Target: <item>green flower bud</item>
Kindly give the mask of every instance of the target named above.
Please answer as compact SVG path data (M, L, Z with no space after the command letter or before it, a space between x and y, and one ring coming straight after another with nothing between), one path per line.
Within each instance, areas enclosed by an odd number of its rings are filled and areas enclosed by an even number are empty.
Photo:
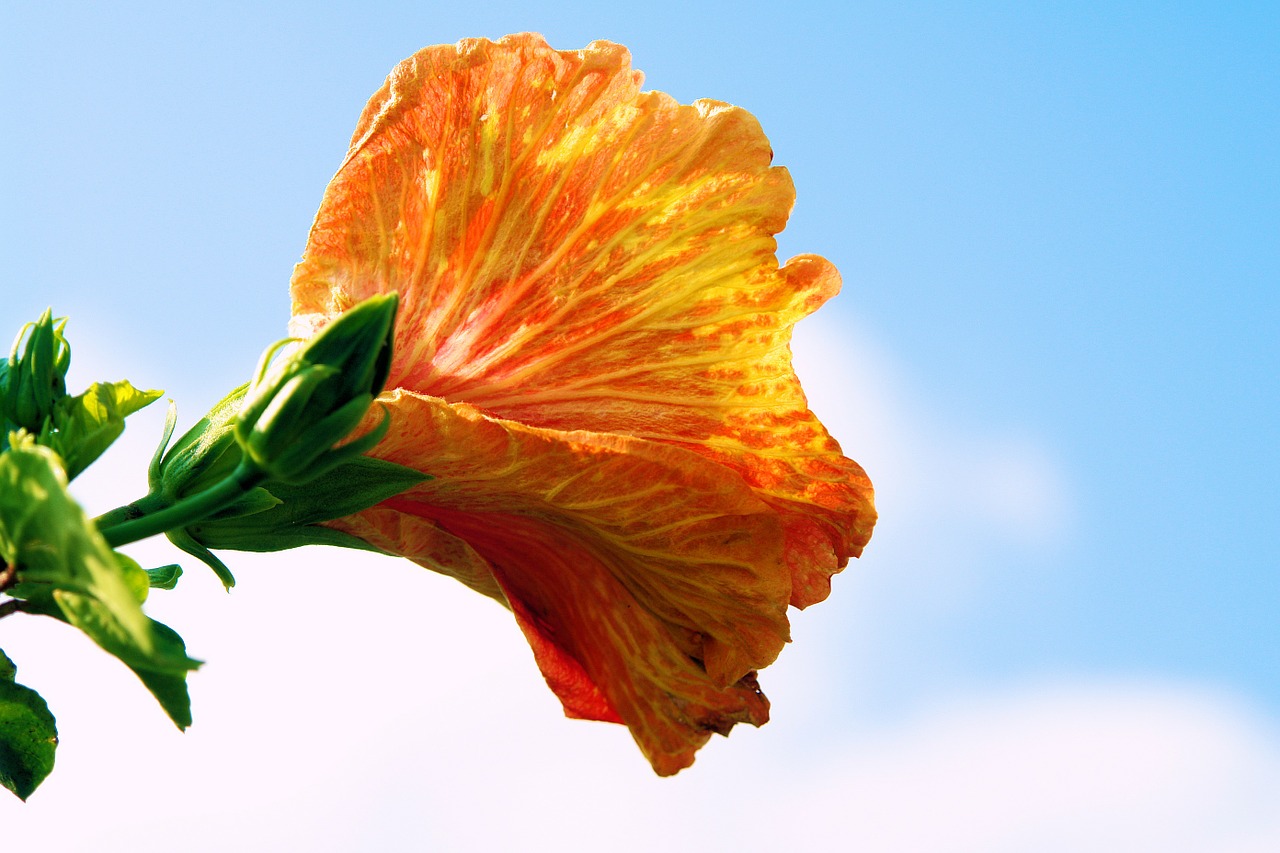
M363 421L389 374L398 297L394 294L367 299L338 318L308 342L284 340L266 351L252 382L233 391L169 449L177 415L171 405L163 437L148 469L149 495L96 519L105 541L114 547L164 532L174 544L211 566L229 589L235 578L209 547L270 551L317 543L366 547L356 539L321 525L325 522L369 507L426 478L424 474L390 463L361 457L384 436L389 426L388 413L377 428L355 440L345 440Z
M66 396L65 377L70 364L70 347L63 333L67 318L54 319L47 309L36 322L24 325L15 340L7 361L0 363L0 411L9 422L35 433L39 432L59 401Z
M237 417L234 437L247 458L272 480L302 484L375 446L389 426L386 417L376 430L339 448L333 448L359 425L388 378L398 295L373 296L339 316L317 336L302 344L286 340L265 352Z

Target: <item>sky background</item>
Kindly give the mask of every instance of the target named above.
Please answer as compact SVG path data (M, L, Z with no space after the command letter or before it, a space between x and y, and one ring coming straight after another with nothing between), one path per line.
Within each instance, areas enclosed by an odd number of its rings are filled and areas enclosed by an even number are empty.
M426 45L534 29L565 50L603 38L627 44L650 89L741 104L759 118L799 195L778 254L825 254L843 271L844 292L796 330L795 359L814 409L875 482L882 519L866 555L836 579L830 600L794 616L793 643L760 679L774 706L770 724L714 740L678 778L655 779L622 727L564 720L511 616L488 600L404 561L314 549L270 556L226 554L241 583L230 596L193 560L178 591L154 594L148 610L180 631L205 667L191 679L196 725L180 736L129 672L63 626L18 616L0 623L0 643L59 718L57 769L27 805L0 799L4 846L17 850L614 850L1265 851L1280 849L1280 561L1277 546L1280 403L1280 8L1276 4L526 3L135 4L0 3L0 332L11 334L46 307L71 318L72 388L123 377L176 398L182 429L249 374L261 350L286 332L289 274L363 105L397 61ZM115 450L76 486L91 513L139 496L164 411L139 414ZM153 566L182 556L159 541L130 551Z

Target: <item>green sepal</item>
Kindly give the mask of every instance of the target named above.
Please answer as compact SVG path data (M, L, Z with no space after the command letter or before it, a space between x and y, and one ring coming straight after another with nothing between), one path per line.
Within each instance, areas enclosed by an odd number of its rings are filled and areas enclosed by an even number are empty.
M217 546L224 549L257 552L274 552L314 545L338 547L380 553L384 551L353 535L322 525L316 524L272 530L269 536L246 535L240 538L230 534L225 537L226 543Z
M15 682L16 668L10 659L0 650L0 784L25 801L47 777L53 768L58 740L55 720L42 697L35 691Z
M151 588L169 590L176 588L177 583L184 572L179 564L170 564L165 566L145 570Z
M140 391L126 381L111 383L94 383L82 394L61 399L40 437L39 442L54 449L64 460L68 479L73 479L99 457L123 433L125 418L158 399L164 392L156 390Z
M164 453L161 462L149 467L149 488L153 494L162 494L172 500L200 492L222 481L237 468L242 455L233 435L234 424L248 387L246 383L235 389L222 399L199 421L178 439L176 443Z
M348 461L361 456L376 446L385 436L389 430L391 417L386 407L382 406L383 418L374 429L362 436L328 451L314 459L304 479L292 479L287 481L293 483L304 483L335 469ZM333 428L323 422L314 428Z
M151 489L155 490L159 482L161 470L161 463L176 426L177 418L177 407L174 401L170 400L166 415L166 419L161 439L148 466L148 482Z
M198 559L213 570L228 592L236 583L234 576L227 566L204 545L193 537L186 528L167 531L165 535L175 546Z
M301 483L364 450L333 456L334 446L358 426L388 378L398 297L395 293L370 297L341 314L312 338L282 353L283 342L266 351L235 422L234 433L247 458L271 480Z
M280 504L281 500L265 488L260 486L251 489L233 503L212 515L209 519L231 519L255 515L269 510Z
M264 512L242 518L201 522L188 527L189 534L208 548L264 552L285 550L310 544L320 544L376 550L355 537L319 525L323 522L351 515L397 495L430 478L417 470L386 461L358 455L303 485L269 480L265 487L279 500L279 504Z
M304 461L318 451L308 445L303 445L300 430L307 429L318 415L323 416L325 410L314 411L309 406L311 400L342 372L333 366L289 363L285 366L292 369L291 374L283 379L276 394L270 397L257 396L249 400L239 416L236 429L237 437L250 456L265 468L278 466L287 449L295 456L300 448L304 453ZM345 428L322 446L329 447L344 436L357 424L373 398L366 395L363 407L344 423Z

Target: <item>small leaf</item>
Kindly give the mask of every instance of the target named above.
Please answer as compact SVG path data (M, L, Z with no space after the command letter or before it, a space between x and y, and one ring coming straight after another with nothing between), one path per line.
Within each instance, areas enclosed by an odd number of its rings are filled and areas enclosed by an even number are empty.
M156 568L145 570L149 578L149 584L151 588L170 590L174 589L183 572L182 567L176 563Z
M176 634L161 624L144 616L147 622L148 648L143 648L130 634L123 630L112 609L91 595L65 590L55 590L53 596L68 621L86 633L103 648L131 667L179 674L198 668L199 662L186 658L185 648L180 639L175 643Z
M36 692L9 679L0 678L0 783L25 801L53 770L57 741L56 723L45 702Z
M139 604L144 603L148 597L151 585L149 575L136 561L121 552L113 552L113 556L121 570L121 574L130 590Z
M10 658L0 649L0 681L14 681L16 677L16 666Z
M65 460L68 479L73 479L104 452L123 432L125 418L162 396L163 392L155 390L140 391L126 381L111 383L96 383L79 396L66 398L59 403L52 419L53 433L46 442Z
M50 450L27 442L0 455L0 550L2 558L19 567L18 578L26 595L42 584L48 596L55 590L71 591L97 599L114 624L111 634L125 637L144 654L151 651L150 627L123 568L77 503L66 492L66 478L57 456Z

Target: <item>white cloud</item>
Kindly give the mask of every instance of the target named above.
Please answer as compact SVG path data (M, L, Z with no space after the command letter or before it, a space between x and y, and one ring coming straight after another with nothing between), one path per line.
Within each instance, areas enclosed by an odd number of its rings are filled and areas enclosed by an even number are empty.
M1223 851L1270 843L1269 849L1280 849L1280 817L1272 806L1280 800L1280 730L1227 697L1182 686L1090 683L1055 683L994 693L936 707L906 723L852 736L792 798L809 813L843 816L840 821L819 821L800 831L801 847L830 848L841 835L870 850Z
M185 737L171 730L132 676L58 625L27 627L14 655L59 712L63 737L58 770L27 806L0 801L7 844L16 849L67 850L565 850L1157 851L1256 851L1280 849L1280 728L1230 695L1191 685L1059 679L942 699L892 723L807 718L797 703L807 686L776 683L774 723L713 740L694 767L671 780L654 778L621 727L564 720L507 613L460 586L394 560L309 550L288 561L253 555L236 560L244 585L229 597L200 574L169 597L157 615L183 627L193 650L210 661L193 679L197 723Z
M795 366L815 411L841 443L846 453L864 465L876 486L883 519L892 527L910 524L935 530L940 523L973 529L1041 547L1054 544L1070 524L1071 500L1063 467L1045 447L1043 441L1014 429L1002 431L989 424L967 424L950 413L933 410L917 401L895 360L877 346L872 333L843 319L820 314L800 324L793 345Z

